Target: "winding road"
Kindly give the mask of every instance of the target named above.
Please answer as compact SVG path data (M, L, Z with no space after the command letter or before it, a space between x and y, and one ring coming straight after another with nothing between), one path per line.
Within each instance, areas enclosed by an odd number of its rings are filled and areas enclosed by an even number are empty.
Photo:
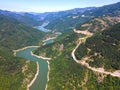
M76 55L75 57L75 52L79 46L82 42L84 40L85 40L93 34L88 34L87 32L86 36L87 34L87 37L81 38L79 38L79 42L75 48L72 52L71 54L73 59L74 59L75 62L86 67L91 70L95 72L102 73L103 74L110 75L114 77L120 77L120 70L117 70L113 72L104 71L106 70L103 68L98 68L92 67L85 61L89 59L89 57L85 57L81 59L83 60L77 60ZM81 33L79 31L75 30L74 32L77 33ZM83 34L84 31L83 30L81 34ZM85 34L85 33L84 32L84 34Z

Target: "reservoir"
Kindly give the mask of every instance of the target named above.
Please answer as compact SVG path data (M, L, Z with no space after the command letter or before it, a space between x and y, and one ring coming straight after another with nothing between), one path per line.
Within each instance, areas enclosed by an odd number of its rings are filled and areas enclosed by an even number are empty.
M41 31L45 32L49 32L49 30L44 28L45 27L40 26L36 26L35 28Z
M45 89L47 82L47 77L48 69L48 65L47 61L40 59L31 55L31 51L35 50L36 48L31 47L33 48L28 48L24 50L17 52L16 55L17 57L21 57L26 59L32 61L38 62L39 66L39 73L35 81L31 87L30 86L30 90L45 90Z
M50 22L45 22L47 23L43 23L41 26L37 26L33 27L41 31L46 32L50 32L50 30L46 29L45 30L45 25L46 27L49 23Z
M36 57L31 55L31 51L35 50L37 48L33 47L29 47L31 48L27 48L16 53L17 58L18 57L21 57L26 59L32 61L38 62L39 66L39 73L35 81L29 89L32 90L45 90L47 82L48 67L48 65L47 61ZM43 25L35 27L36 28L40 30L45 32L49 32L50 31L44 28L48 23L43 23ZM50 40L47 40L43 43L45 44L43 45L52 43L55 41L52 39L48 39Z

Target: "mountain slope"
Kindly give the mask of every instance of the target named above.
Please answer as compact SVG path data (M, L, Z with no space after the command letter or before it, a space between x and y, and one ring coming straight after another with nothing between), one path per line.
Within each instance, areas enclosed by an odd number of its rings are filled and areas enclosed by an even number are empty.
M71 54L72 51L75 47L78 42L78 38L83 37L84 37L84 35L72 33L61 40L53 43L53 44L48 45L41 47L37 50L34 52L38 55L41 55L49 57L52 57L52 59L50 62L50 72L48 86L48 90L54 90L58 89L63 90L70 90L68 89L75 90L95 90L116 90L120 89L120 79L116 77L112 77L111 75L107 75L96 72L94 72L83 66L79 64L78 64L72 59ZM119 25L114 26L110 31L111 34L110 35L114 36L115 32L116 33L115 38L117 35L117 39L119 39ZM87 47L83 45L85 44L83 43L82 45L83 47L76 49L82 52L78 52L77 50L76 54L77 52L79 53L75 55L78 56L79 56L83 53L83 49ZM112 51L111 54L116 54L116 52L114 53L113 53L114 51L118 50L116 46L113 48L113 52ZM85 42L90 42L88 41L94 42L93 38L92 40L89 39ZM103 33L109 34L109 29L108 31L104 31ZM116 61L113 66L118 65ZM104 43L109 43L106 41L104 41ZM118 54L117 55L118 59L117 60L119 59L118 55L119 53L117 52ZM110 65L110 63L112 64L114 62L109 62ZM92 54L92 50L94 52L92 49L90 54ZM105 51L106 49L110 47L106 47ZM96 65L96 63L92 63L95 65ZM114 41L114 38L111 39ZM98 36L100 35L98 34L97 34ZM96 36L95 34L94 38ZM98 43L100 41L99 39ZM108 65L107 63L106 67ZM117 29L114 28L116 27ZM113 44L112 46L114 47ZM106 55L108 55L107 53ZM110 56L109 58L111 58ZM114 56L113 58L115 58ZM116 39L115 40L116 42ZM91 46L91 43L90 44ZM111 47L111 44L110 45ZM119 44L118 45L119 47Z
M109 5L107 5L100 7L94 9L89 11L90 12L85 12L84 15L95 16L95 17L107 15L113 16L117 13L112 13L115 12L116 12L120 10L120 2L117 3Z
M84 31L87 30L93 33L105 30L106 29L110 26L114 25L120 22L120 18L119 15L115 15L117 16L104 16L92 19L85 23L81 25L80 24L76 26L76 30L80 31Z
M17 21L17 20L7 17L3 15L0 15L0 37L1 41L0 42L0 46L4 46L6 48L13 49L17 49L19 46L19 48L24 46L36 44L40 41L39 40L43 38L44 34L44 33L32 28L32 27L26 25Z
M36 16L36 15L28 13L21 13L13 12L2 10L0 10L0 14L2 14L6 16L11 18L16 19L20 22L24 23L31 26L38 25L42 24L41 23L40 21L42 20L38 19L40 18Z
M49 23L46 27L47 28L52 30L57 31L63 32L75 27L76 24L80 23L81 24L89 20L91 17L83 17L82 14L83 13L86 11L88 11L95 8L96 7L90 7L86 8L78 8L70 10L63 11L61 12L57 12L54 14L55 13L49 14L45 17L46 22L48 19Z
M36 70L36 66L37 67L35 62L31 62L21 58L14 57L12 52L15 48L16 49L29 45L37 45L43 37L44 35L45 34L31 27L17 21L17 20L7 17L3 15L0 15L0 90L26 90L27 88L27 86L33 78L35 74Z
M77 23L81 24L91 19L91 17L83 17L78 14L70 14L65 16L64 16L60 18L56 19L48 24L46 27L47 28L55 31L64 32L74 28L76 25L77 24L79 24Z
M53 12L39 13L34 14L36 13L19 12L13 12L5 10L0 10L0 14L2 14L8 17L10 17L14 19L18 19L17 20L31 26L38 26L45 22L50 22L54 21L54 20L67 15L67 14L78 13L82 13L88 10L90 10L96 7L90 7L86 8L79 8L81 9L78 8L70 10L63 11L57 12Z
M51 22L57 19L65 17L71 14L81 14L85 12L85 11L89 11L90 10L95 9L95 7L88 7L84 8L77 8L63 11L53 12L49 12L38 14L36 15L38 16L42 16L44 21L48 21Z
M115 25L107 30L106 30L102 32L97 33L91 37L86 40L85 44L81 44L78 48L76 52L77 59L80 60L84 57L86 56L91 58L90 59L90 60L87 61L90 65L91 66L99 68L97 67L103 67L108 70L120 70L120 59L119 61L120 57L120 49L119 51L120 45L120 35L119 37L120 29L120 24L116 24L118 25ZM84 52L80 52L82 51L84 50Z
M101 16L101 17L104 16L112 16L110 17L119 16L120 14L120 2L113 4L100 7L95 8L87 9L83 12L79 12L70 13L66 15L65 15L58 18L53 19L55 20L50 21L50 22L46 28L57 31L63 31L63 32L67 30L69 30L69 28L74 28L77 24L80 25L84 23L93 18L95 18ZM79 9L77 10L79 11Z
M84 37L84 35L72 33L61 40L53 43L53 44L43 46L34 51L35 54L47 57L51 57L52 58L50 62L50 72L48 86L48 90L58 90L56 89L65 90L119 90L120 88L120 78L109 75L95 71L90 70L92 69L87 68L83 65L81 65L77 63L72 59L71 54L71 53L79 41L79 37ZM88 22L86 22L83 26L83 27L78 26L78 28L80 27L80 30L88 30L95 33L96 34L89 38L85 42L80 45L75 53L78 60L79 59L80 60L85 57L86 57L90 58L85 61L90 64L90 66L94 67L95 68L104 68L106 72L107 71L112 72L118 70L117 73L119 72L120 68L120 61L119 63L120 57L120 49L119 51L120 45L120 40L119 34L120 29L119 28L120 24L118 24L109 29L108 28L113 25L119 22L119 7L118 5L114 4L114 6L118 7L118 8L113 11L109 11L107 8L104 10L108 10L104 12L106 13L99 14L97 15L97 13L93 14L94 18ZM87 14L86 15L82 14L85 16L92 16L92 13L91 15ZM91 24L90 28L86 25L85 24ZM103 16L104 14L109 15L107 16ZM102 31L106 29L106 28L109 30L104 31ZM111 6L112 5L108 6L107 7L111 7ZM57 24L57 23L53 25L53 26ZM101 15L100 17L97 16ZM90 13L90 12L91 11L87 12Z

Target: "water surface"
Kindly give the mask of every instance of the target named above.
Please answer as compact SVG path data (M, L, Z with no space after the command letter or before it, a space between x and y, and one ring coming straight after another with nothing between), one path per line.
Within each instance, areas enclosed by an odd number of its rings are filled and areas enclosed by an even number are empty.
M50 30L46 29L45 26L46 26L50 23L47 22L45 24L44 22L41 26L37 26L33 27L41 31L46 32L50 32Z
M39 64L39 73L37 78L34 83L30 88L30 90L45 90L46 85L47 81L48 66L48 63L44 60L37 58L33 56L32 56L30 52L36 49L37 48L27 48L27 49L17 52L16 56L28 59L28 60L38 62Z

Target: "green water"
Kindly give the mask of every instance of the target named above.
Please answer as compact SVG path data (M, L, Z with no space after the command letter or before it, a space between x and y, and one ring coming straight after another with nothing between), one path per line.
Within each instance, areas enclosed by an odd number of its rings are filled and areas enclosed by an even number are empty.
M25 58L31 61L35 61L39 63L39 74L33 85L30 87L30 90L45 90L46 85L47 81L48 66L48 64L45 60L39 59L33 56L32 56L30 52L34 50L36 48L27 48L27 49L20 51L15 55L19 57Z
M54 42L54 40L52 39L45 41L44 44L49 44Z

